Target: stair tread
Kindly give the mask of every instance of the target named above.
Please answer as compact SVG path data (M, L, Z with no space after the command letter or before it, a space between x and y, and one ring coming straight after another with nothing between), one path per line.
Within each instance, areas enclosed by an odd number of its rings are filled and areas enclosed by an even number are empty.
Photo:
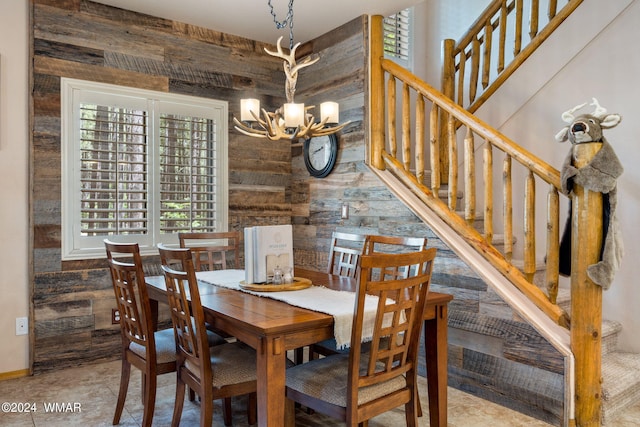
M602 376L603 380L602 389L602 417L603 425L615 425L611 422L629 406L635 404L640 398L640 354L635 353L613 352L604 357L602 363Z
M640 354L636 353L617 352L613 352L603 359L602 367L603 385L603 401L609 401L625 393L628 393L629 388L635 386L636 390L636 394L640 394Z

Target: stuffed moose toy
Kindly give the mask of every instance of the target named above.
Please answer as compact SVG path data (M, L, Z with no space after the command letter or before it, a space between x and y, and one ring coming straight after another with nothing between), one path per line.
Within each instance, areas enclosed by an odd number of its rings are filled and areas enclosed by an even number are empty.
M597 142L601 143L602 147L588 164L578 169L573 166L573 145L563 164L561 171L561 190L567 197L571 195L574 183L590 191L603 193L603 242L598 263L588 266L587 275L595 283L606 289L610 287L623 255L623 244L616 215L617 197L617 179L623 173L623 168L612 147L603 136L603 130L613 128L621 122L620 114L607 114L607 110L599 105L598 101L594 98L591 104L595 109L593 113L574 116L575 112L584 107L587 103L576 106L562 114L562 120L568 123L555 137L558 142L570 141L572 145ZM568 217L560 247L560 273L567 276L571 274L571 203Z

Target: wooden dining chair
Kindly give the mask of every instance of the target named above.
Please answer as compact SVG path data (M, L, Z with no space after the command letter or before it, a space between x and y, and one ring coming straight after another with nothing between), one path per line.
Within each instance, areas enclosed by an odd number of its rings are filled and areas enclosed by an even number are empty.
M154 412L156 394L157 376L176 371L176 355L174 334L172 328L154 332L153 322L138 243L116 243L105 239L104 242L117 305L120 315L120 325L122 342L121 347L122 360L120 384L116 409L113 420L114 425L119 424L127 393L132 365L142 372L143 426L151 426ZM126 260L114 258L114 255L126 256Z
M398 253L425 250L427 243L427 238L423 237L409 237L380 235L367 235L364 244L363 253L367 254L376 253Z
M363 253L363 248L366 236L360 234L340 232L333 232L330 243L329 258L327 273L354 278L355 278L360 255Z
M427 238L415 237L408 237L377 235L350 235L354 237L345 237L353 241L358 241L362 240L360 253L356 255L352 255L356 258L348 261L355 261L357 267L357 262L360 254L381 253L398 253L414 251L421 251L425 249L427 242ZM345 352L348 350L337 350L335 340L331 339L316 343L309 346L309 359L317 359L321 354L325 356L341 352ZM351 270L346 268L341 271L350 273L348 277L356 277L357 268ZM330 268L329 273L341 275L337 270L332 268L330 263ZM401 271L397 273L401 276L406 273ZM335 240L332 239L332 245Z
M181 248L190 248L194 257L195 271L210 271L218 269L227 269L229 266L236 269L240 268L239 255L240 232L235 231L227 232L186 232L178 234L179 242ZM227 260L228 255L232 256Z
M361 256L356 302L353 319L350 351L346 354L336 354L291 367L287 370L286 385L286 396L297 403L345 422L347 426L355 426L373 417L404 404L407 426L417 426L417 385L418 351L423 315L436 249L397 254L366 254ZM365 298L373 294L379 297L374 318L370 320L373 330L373 337L365 352L361 340L365 321ZM402 270L411 271L406 277L399 279L395 272Z
M253 425L256 421L257 404L256 391L256 359L255 350L240 342L227 343L209 348L207 344L207 330L205 326L204 310L202 306L195 271L192 252L189 248L172 249L160 244L158 247L167 290L168 299L175 336L177 352L176 366L177 374L176 394L172 426L179 426L183 408L186 386L195 391L201 398L200 426L211 426L213 417L213 401L217 399L229 399L234 396L249 394L248 415L248 422ZM225 425L231 425L231 413L224 410ZM173 265L179 265L179 269L175 269Z
M355 278L358 270L358 262L362 253L366 236L361 234L334 231L331 238L329 251L327 273L351 278ZM332 354L336 351L325 351L325 348L331 348L335 349L335 340L328 340L315 344L308 346L308 356L310 360L316 358L320 355ZM296 349L294 355L294 362L298 364L303 362L303 349Z

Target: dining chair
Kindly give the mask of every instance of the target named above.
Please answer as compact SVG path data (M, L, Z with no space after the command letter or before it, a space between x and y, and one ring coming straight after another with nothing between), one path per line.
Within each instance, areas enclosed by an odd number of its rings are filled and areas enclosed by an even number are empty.
M332 232L330 244L328 268L327 271L330 274L355 278L357 270L358 261L360 256L363 252L363 248L366 236L360 234L341 232Z
M427 238L423 237L410 237L381 235L367 235L364 242L363 253L367 254L376 253L396 253L416 251L420 251L425 249L427 244Z
M357 256L359 259L360 254L381 253L398 253L412 251L421 251L425 249L427 242L427 238L417 237L408 237L377 235L352 235L351 240L358 240L362 237L361 251ZM335 340L331 339L309 345L309 359L315 359L324 354L324 356L341 352L346 352L346 350L337 350ZM345 268L342 272L349 272L348 277L356 278L357 269L350 270ZM329 273L341 275L337 270L332 268L330 263ZM397 273L401 276L406 273L401 271ZM332 246L336 240L332 238ZM357 267L357 258L355 260Z
M127 393L132 365L141 371L142 377L143 426L151 426L154 412L156 394L157 376L176 371L176 353L173 329L167 329L154 332L153 322L138 243L116 243L108 240L104 240L109 267L118 310L120 314L120 325L122 342L121 347L122 360L120 384L116 409L113 420L114 425L119 424ZM126 260L113 258L115 256L127 256Z
M287 370L286 383L286 396L297 403L345 422L347 426L353 426L404 404L406 426L417 426L417 386L418 350L424 310L436 249L432 248L423 251L395 254L374 253L361 255L360 268L352 328L350 351L345 354L336 354L291 367ZM374 318L365 318L365 299L378 295ZM361 339L363 329L368 326L373 327L373 337L365 352ZM396 271L405 270L410 272L406 277L398 278Z
M181 248L190 248L194 257L195 270L200 271L220 269L227 269L228 265L235 269L240 268L239 257L239 251L240 233L236 231L231 231L227 232L186 232L178 234L179 242ZM228 254L231 254L231 259L227 259Z
M327 273L352 278L356 277L359 258L362 253L366 236L361 234L334 231L331 238L329 251ZM329 340L308 346L308 356L310 360L318 357L320 354L325 355L324 347L331 347L335 348L335 340ZM303 348L295 349L294 358L295 364L303 363ZM331 354L336 352L331 350Z
M238 341L215 346L210 348L207 344L207 333L203 308L196 278L192 252L189 248L171 249L161 244L158 245L163 273L165 278L168 299L175 336L177 381L172 427L179 425L183 408L186 386L195 391L201 398L200 426L211 426L213 417L213 401L217 399L229 399L234 396L249 395L248 414L248 424L255 424L257 403L256 392L256 352L245 344ZM225 425L231 425L231 414L224 410ZM179 269L173 268L178 265Z

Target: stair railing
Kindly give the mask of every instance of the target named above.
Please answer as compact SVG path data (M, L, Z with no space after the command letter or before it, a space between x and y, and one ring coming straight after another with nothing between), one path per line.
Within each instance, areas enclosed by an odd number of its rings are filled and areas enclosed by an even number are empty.
M461 233L465 239L543 311L557 323L569 327L569 316L555 303L558 289L559 235L559 201L560 175L557 170L524 149L459 106L431 86L392 61L384 59L382 52L375 52L377 43L371 42L371 166L383 170L388 168L409 186L424 195L425 201L442 219ZM537 269L535 231L536 195L536 178L548 186L547 220L547 264L546 283L548 296L532 282ZM517 165L522 166L525 177L525 200L523 257L525 262L522 271L512 265L514 227L513 216L513 194L514 174L511 169ZM494 245L494 205L493 198L494 172L494 156L496 151L502 151L504 255ZM484 184L483 199L484 229L482 235L471 226L477 217L476 137L484 141L481 180ZM439 155L442 146L446 147L451 163L448 173L447 204L440 200L440 167ZM458 164L464 164L463 191L465 201L463 219L458 213ZM425 153L429 153L430 183L425 183ZM383 36L376 34L378 17L372 17L372 42ZM439 132L440 116L446 117L447 132ZM401 102L397 105L397 87L401 89ZM411 121L415 122L413 139ZM398 134L401 146L398 155ZM458 135L462 135L462 142L457 142ZM397 120L396 111L402 116ZM465 132L455 131L460 127Z
M457 43L450 39L445 40L443 47L443 73L442 92L473 114L509 77L554 31L584 0L561 0L566 4L558 11L558 0L541 1L537 0L494 0L490 4ZM525 30L525 11L529 12L528 40L523 34ZM545 13L540 9L548 5L546 22L541 22L539 17ZM512 56L507 53L507 42L512 46Z
M571 349L575 358L575 384L569 382L568 418L583 425L599 425L601 394L601 327L602 305L601 289L586 276L587 265L597 262L600 244L592 235L602 221L602 203L597 194L575 188L573 193L571 299L573 319L556 302L559 278L559 224L560 172L482 121L425 82L392 61L384 58L382 16L373 16L371 20L369 112L370 121L369 164L376 169L389 171L433 212L480 254L556 324L571 329ZM514 178L517 174L523 177L523 217L521 234L523 238L523 265L520 269L512 263L514 230L513 211ZM545 292L533 282L536 266L536 243L535 217L541 213L546 216L545 257ZM494 231L496 227L494 187L501 187L494 177L502 173L502 199L501 214L504 248L502 252L494 246ZM446 202L441 199L441 165L439 154L444 148L452 165L445 171L448 179ZM595 152L583 153L574 147L574 164L577 168L589 162ZM547 187L546 204L536 203L536 186L539 181ZM482 210L484 228L480 233L472 225L478 216L477 211ZM457 205L459 180L464 196L463 213L459 214ZM430 177L427 183L425 175L425 156L429 157ZM476 203L478 192L475 187L480 187L482 205L478 210ZM502 156L500 170L493 166L498 156ZM463 176L459 179L458 165L462 165ZM446 126L446 133L440 130L442 121ZM572 369L566 374L572 379L574 374ZM479 148L476 139L480 139L483 146ZM396 100L399 87L400 103ZM480 149L483 156L475 156Z
M443 43L443 66L441 88L442 92L468 111L474 113L524 62L584 0L561 0L566 4L558 11L558 0L548 0L548 3L537 0L493 0L457 43L451 39L446 39ZM447 169L449 161L447 151L439 153L443 171ZM524 13L529 12L529 21L528 38L522 34L525 32ZM540 17L545 15L542 9L546 3L548 7L546 21L541 22ZM512 55L507 52L507 42L512 48ZM442 181L447 182L447 176L441 176Z

